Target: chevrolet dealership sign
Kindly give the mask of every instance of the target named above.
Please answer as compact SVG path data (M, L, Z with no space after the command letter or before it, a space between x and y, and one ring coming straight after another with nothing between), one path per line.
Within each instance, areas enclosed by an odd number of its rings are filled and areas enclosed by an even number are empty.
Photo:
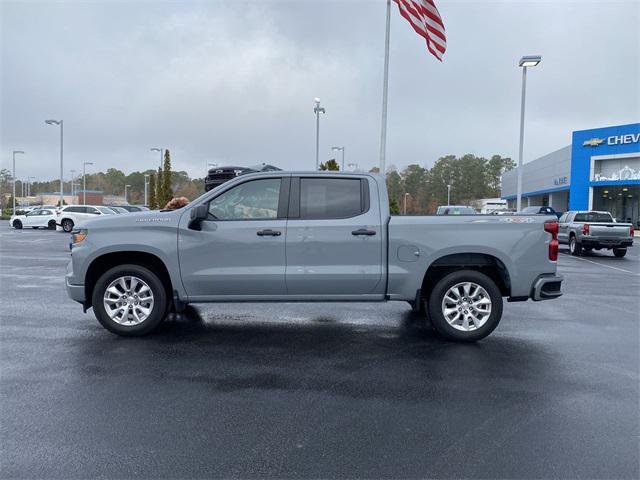
M617 135L613 135L606 138L592 138L583 142L583 147L596 147L606 142L606 144L611 146L627 144L638 143L640 142L640 133L634 133L636 134Z

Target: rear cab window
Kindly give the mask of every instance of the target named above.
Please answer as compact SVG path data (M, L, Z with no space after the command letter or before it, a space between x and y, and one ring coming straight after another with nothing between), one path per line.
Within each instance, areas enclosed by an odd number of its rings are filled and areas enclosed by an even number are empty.
M309 178L300 178L299 189L299 215L299 219L339 219L355 217L368 211L368 186L367 181L359 178L331 178L311 177Z
M582 213L576 213L574 221L579 222L587 222L610 223L615 222L609 213L601 212L584 212Z

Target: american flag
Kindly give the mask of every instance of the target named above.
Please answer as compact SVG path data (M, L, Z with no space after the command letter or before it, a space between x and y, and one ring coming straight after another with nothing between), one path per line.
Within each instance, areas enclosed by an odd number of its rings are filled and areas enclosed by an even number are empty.
M444 25L435 4L432 0L394 0L398 5L400 14L409 22L415 31L426 40L428 50L441 62L446 49L446 38Z

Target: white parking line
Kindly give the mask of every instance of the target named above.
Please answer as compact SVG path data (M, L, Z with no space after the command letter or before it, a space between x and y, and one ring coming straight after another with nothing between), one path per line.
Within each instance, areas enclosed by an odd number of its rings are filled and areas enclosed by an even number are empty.
M620 271L634 275L640 276L640 273L638 273L620 268L600 263L594 261L579 257L576 257L569 254L563 253L563 256L565 256L572 259L584 261L603 267L604 267Z

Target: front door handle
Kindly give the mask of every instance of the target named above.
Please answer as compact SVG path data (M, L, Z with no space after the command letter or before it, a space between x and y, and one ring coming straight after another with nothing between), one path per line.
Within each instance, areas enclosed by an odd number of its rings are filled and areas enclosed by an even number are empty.
M374 230L370 230L362 228L357 230L352 231L352 235L357 236L371 236L376 235L376 231Z
M259 236L280 236L282 232L269 229L265 229L265 230L258 231L257 234Z

